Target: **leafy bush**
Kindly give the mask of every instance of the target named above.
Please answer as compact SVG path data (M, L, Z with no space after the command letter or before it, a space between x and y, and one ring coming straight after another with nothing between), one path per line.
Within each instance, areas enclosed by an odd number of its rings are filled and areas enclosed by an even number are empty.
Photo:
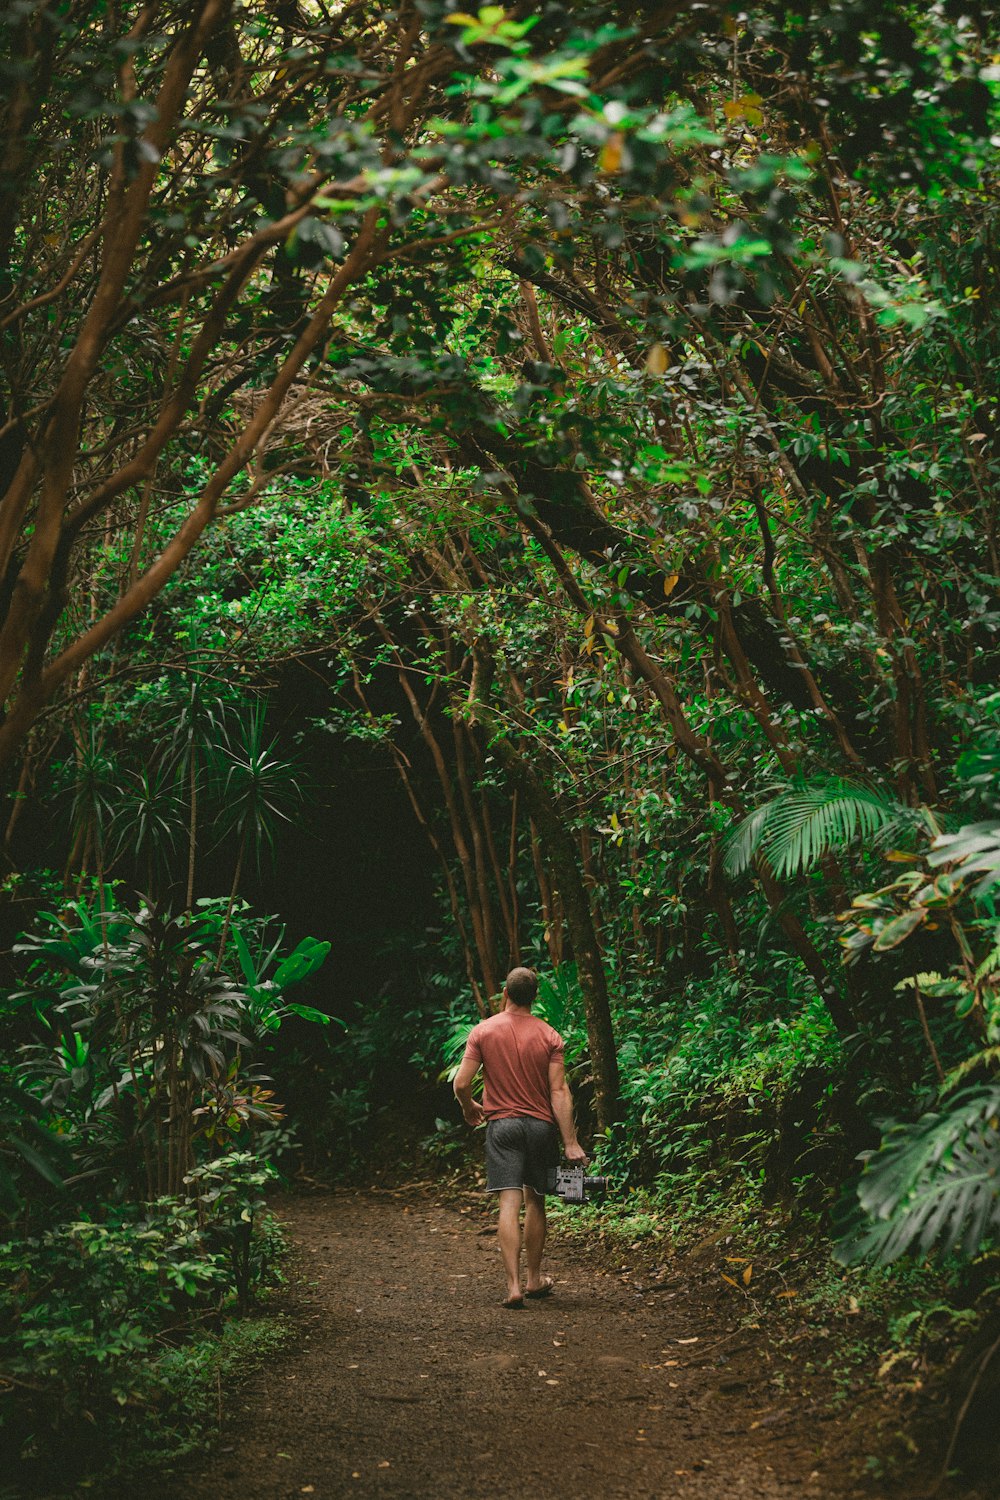
M135 915L113 909L106 891L98 910L79 900L62 913L43 916L39 929L14 947L27 966L24 986L6 997L6 1006L42 1039L20 1049L21 1077L73 1150L79 1171L103 1183L110 1193L138 1202L183 1192L184 1178L200 1158L245 1139L255 1125L274 1121L281 1112L258 1069L246 1061L251 1048L264 1042L291 1015L318 1022L330 1019L316 1009L287 1001L285 992L311 975L325 959L330 945L306 938L287 957L280 957L281 935L267 942L258 923L224 901L205 902L195 914L174 915L144 907ZM44 1159L30 1142L21 1142L20 1154L33 1151L33 1163L43 1171ZM242 978L238 979L222 961L233 957Z
M71 1473L93 1462L115 1432L144 1417L162 1398L163 1362L179 1367L192 1336L216 1331L227 1308L246 1308L253 1293L276 1275L283 1244L277 1223L263 1212L262 1187L274 1173L247 1154L215 1162L191 1183L200 1193L193 1199L162 1198L144 1210L131 1206L110 1207L103 1215L61 1223L0 1246L0 1341L4 1368L16 1383L6 1387L0 1418L11 1451L27 1459L38 1454L56 1455Z
M786 1143L792 1171L797 1154L815 1150L823 1130L833 1128L823 1112L840 1067L841 1046L819 998L800 985L794 966L776 955L769 975L733 971L721 957L714 969L655 1004L643 996L617 1018L626 1116L601 1149L601 1161L623 1184L686 1176L691 1192L704 1192L700 1174L711 1168L714 1179L724 1166L740 1174L761 1172L763 1159L772 1153L788 1108L797 1139Z

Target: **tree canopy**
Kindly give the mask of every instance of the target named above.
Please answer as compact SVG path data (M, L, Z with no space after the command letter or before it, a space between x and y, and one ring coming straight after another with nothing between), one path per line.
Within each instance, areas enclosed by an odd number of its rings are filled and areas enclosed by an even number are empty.
M290 948L246 908L247 890L289 921L295 904L268 862L337 806L372 801L358 767L394 777L399 844L419 838L433 872L431 936L390 911L377 941L409 948L420 995L411 1007L398 973L323 1034L322 1069L346 1121L373 1108L380 1058L433 1080L518 961L544 966L543 1004L570 1041L571 1076L609 1169L635 1184L673 1184L710 1172L823 1202L894 1120L855 1186L837 1234L844 1259L995 1244L995 1082L999 1043L1000 617L996 6L902 0L684 5L400 3L18 0L0 15L0 685L10 927L28 931L6 1004L24 1059L10 1071L10 1212L66 1175L41 1147L63 1115L88 1153L106 1131L135 1205L173 1193L277 1115L241 1050L252 1046L308 1102L312 1064L273 1037L338 1006L265 1003L318 969L327 935ZM148 965L177 973L178 1006L160 1013Z

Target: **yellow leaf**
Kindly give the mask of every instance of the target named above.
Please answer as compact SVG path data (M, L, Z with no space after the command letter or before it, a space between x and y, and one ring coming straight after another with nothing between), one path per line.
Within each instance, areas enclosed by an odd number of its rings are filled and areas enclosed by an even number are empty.
M738 1289L740 1284L732 1277L725 1273L721 1273L722 1279L729 1284Z
M645 364L646 372L651 375L662 376L668 367L668 359L667 352L663 344L659 342L654 342L646 353Z
M599 160L600 170L609 174L617 173L621 168L624 146L624 137L617 132L610 137L601 150Z
M674 572L664 577L663 588L664 595L668 597L673 591L679 580L679 574Z
M787 1289L789 1290L783 1290L775 1294L779 1298L792 1298L797 1297L798 1293L796 1290Z
M595 619L592 614L585 622L584 627L584 634L585 638L590 638L593 634L595 626Z
M753 1268L752 1265L747 1265L742 1274L742 1279L744 1286L748 1286L751 1280Z
M731 121L743 119L752 126L760 126L764 118L760 106L762 101L760 95L752 93L741 96L737 100L728 101L723 104L723 111L727 119Z

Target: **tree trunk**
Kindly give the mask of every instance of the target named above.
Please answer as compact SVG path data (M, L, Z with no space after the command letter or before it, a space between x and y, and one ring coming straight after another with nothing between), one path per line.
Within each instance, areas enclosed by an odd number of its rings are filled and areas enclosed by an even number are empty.
M598 1129L603 1133L614 1123L619 1114L619 1073L607 982L590 904L578 859L576 841L562 818L551 792L533 766L503 732L496 715L476 693L474 684L468 700L468 712L490 733L490 746L525 802L539 832L543 856L561 900L583 997L594 1086L594 1100ZM493 663L485 660L485 651L477 651L477 666L485 664L491 676Z

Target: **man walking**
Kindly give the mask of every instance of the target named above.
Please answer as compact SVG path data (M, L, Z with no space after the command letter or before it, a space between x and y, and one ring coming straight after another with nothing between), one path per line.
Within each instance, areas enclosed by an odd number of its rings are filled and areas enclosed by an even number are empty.
M503 991L503 1010L477 1024L469 1035L463 1059L453 1086L467 1123L474 1127L486 1122L487 1191L499 1193L499 1242L507 1284L506 1309L523 1309L524 1300L551 1296L555 1283L540 1272L546 1233L545 1196L550 1168L558 1165L560 1136L567 1162L586 1164L588 1159L576 1138L570 1090L565 1078L563 1038L530 1010L537 991L537 975L526 967L517 967L508 974ZM520 1271L521 1230L519 1214L523 1200L526 1281L522 1290ZM472 1083L481 1065L484 1071L483 1105L473 1101Z

